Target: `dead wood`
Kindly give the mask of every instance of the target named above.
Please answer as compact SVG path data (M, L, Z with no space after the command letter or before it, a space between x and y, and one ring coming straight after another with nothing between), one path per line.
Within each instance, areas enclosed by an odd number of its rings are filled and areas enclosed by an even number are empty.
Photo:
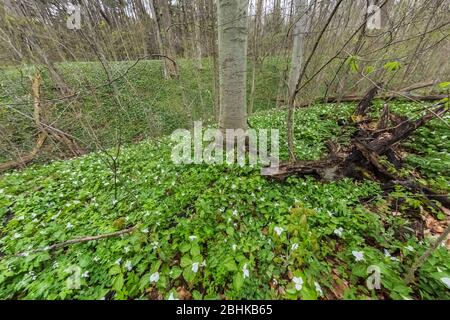
M375 179L385 183L392 183L401 184L415 192L419 192L430 199L438 201L445 207L450 206L450 201L447 196L437 194L430 189L419 185L413 181L404 181L396 176L395 172L389 170L384 161L380 161L383 156L396 168L401 168L402 162L396 151L398 145L413 134L419 128L435 118L440 118L448 111L448 107L442 103L438 104L417 120L412 120L400 115L392 114L387 103L385 105L378 122L374 123L370 117L370 112L373 99L377 96L379 84L369 90L357 106L349 122L358 129L352 138L350 146L343 150L336 144L328 143L329 155L320 161L298 161L281 163L278 169L272 169L265 176L271 179L283 181L290 176L303 176L310 175L324 181L338 180L344 177L349 177L359 179Z

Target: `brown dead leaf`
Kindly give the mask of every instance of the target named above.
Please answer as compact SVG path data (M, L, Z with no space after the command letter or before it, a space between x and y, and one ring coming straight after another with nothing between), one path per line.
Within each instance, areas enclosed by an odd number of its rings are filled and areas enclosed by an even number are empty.
M178 287L177 290L178 298L181 300L191 300L192 298L192 294L183 287Z

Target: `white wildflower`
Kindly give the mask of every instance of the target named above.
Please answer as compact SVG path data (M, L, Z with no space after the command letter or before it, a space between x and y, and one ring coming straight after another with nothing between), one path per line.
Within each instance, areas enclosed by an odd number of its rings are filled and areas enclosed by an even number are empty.
M195 241L193 240L197 239L197 236L193 235L191 236L189 236L190 241Z
M127 253L131 250L130 249L129 246L125 246L127 247L124 247L124 252Z
M275 227L274 229L275 233L279 236L281 236L281 235L284 230L282 227Z
M15 232L13 236L14 239L17 239L21 237L21 234L16 232Z
M156 272L150 275L150 283L157 283L159 279L159 274L160 273Z
M299 245L298 243L293 243L291 246L291 250L294 251L298 249Z
M127 260L129 261L126 261L125 265L124 265L127 270L130 271L133 269L133 265L132 265L131 261Z
M341 237L342 237L344 229L341 227L336 229L335 229L333 233L338 236Z
M236 251L237 247L237 245L235 244L232 245L232 250L235 251Z
M320 297L321 295L322 297L323 293L322 289L318 282L314 282L316 292L317 292Z
M73 228L74 227L73 224L72 225L69 221L66 225L66 229L70 229L69 230Z
M149 233L149 229L147 228L145 228L141 230L143 233Z
M192 264L192 266L191 270L195 273L197 273L199 266L199 264L200 263L196 262Z
M168 300L180 300L177 298L175 298L173 292L171 292L169 296Z
M448 288L450 289L450 277L444 277L440 279L447 287Z
M243 273L243 277L244 279L248 277L249 277L249 270L247 268L247 263L245 263L242 269Z
M303 279L300 277L293 277L293 278L292 282L293 281L295 285L295 289L298 291L302 290L303 283Z
M83 278L88 278L89 276L89 272L88 271L84 272L81 276Z
M364 253L359 251L352 251L353 256L355 257L355 261L360 262L358 261L362 261L366 260L364 258Z
M233 216L238 216L238 213L236 209L234 210L233 211Z
M115 263L115 264L120 265L122 261L122 258L120 258L116 260Z

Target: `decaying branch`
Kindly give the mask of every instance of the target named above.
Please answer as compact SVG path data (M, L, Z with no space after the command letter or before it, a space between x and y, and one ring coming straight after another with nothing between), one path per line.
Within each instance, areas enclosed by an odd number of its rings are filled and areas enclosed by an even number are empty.
M312 175L321 180L328 181L349 177L359 179L369 178L378 180L384 183L392 183L401 185L415 192L419 192L430 199L440 202L445 207L450 208L450 200L447 196L437 194L428 188L421 186L413 181L404 181L389 170L380 158L384 155L395 168L399 168L403 165L396 152L397 145L409 137L419 128L435 118L440 118L449 110L445 103L438 103L419 119L413 120L391 113L386 102L378 122L374 124L370 116L372 101L377 94L380 86L376 84L360 102L350 120L351 124L357 128L349 146L344 150L332 143L328 143L329 155L325 159L318 161L297 161L282 163L277 171L272 169L266 176L272 179L283 181L288 177L293 175L300 176Z
M110 238L119 236L133 232L135 229L135 227L131 227L126 229L111 233L106 234L102 234L94 236L89 236L76 238L59 243L54 244L47 247L29 251L15 254L14 256L22 256L34 253L42 252L46 251L48 252L64 248L71 245L76 244L88 242L98 240Z

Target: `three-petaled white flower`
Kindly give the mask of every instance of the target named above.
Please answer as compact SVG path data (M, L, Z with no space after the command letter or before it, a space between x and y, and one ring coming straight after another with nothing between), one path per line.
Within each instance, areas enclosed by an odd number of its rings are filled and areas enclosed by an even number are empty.
M125 248L124 246L124 252L127 253L131 250L130 249L127 245Z
M150 275L150 283L154 283L158 282L159 278L159 274L160 273L156 272Z
M80 276L83 278L88 278L89 277L89 273L90 272L86 271Z
M303 283L303 279L300 277L293 277L292 281L293 281L295 285L295 289L298 291L302 290Z
M243 277L244 279L248 277L249 277L249 270L247 268L247 263L245 263L242 269L243 273Z
M127 261L124 266L125 266L125 268L129 271L131 271L133 267L132 263L130 262L132 261L127 260Z
M299 245L298 243L293 243L291 246L291 250L294 251L298 249Z
M448 288L450 289L450 277L444 277L440 279L447 287Z
M232 245L232 249L234 252L237 248L237 245L235 244Z
M322 297L323 293L322 289L319 283L315 281L314 283L316 292L317 292L320 297L321 295Z
M120 265L122 261L122 258L120 258L116 260L115 263L115 264Z
M238 213L236 209L232 211L234 212L233 213L232 212L233 216L238 216Z
M274 229L275 233L279 236L281 236L281 235L284 230L282 227L275 227Z
M190 241L195 241L193 240L197 239L197 236L193 235L191 236L189 236Z
M200 263L196 262L192 264L192 266L191 270L195 273L197 273L199 266L199 264Z
M74 227L72 223L71 225L70 221L68 224L67 222L66 228L68 229L72 229Z
M341 237L342 237L344 229L342 227L338 227L340 228L335 229L333 233L338 236Z
M352 251L353 256L355 257L355 261L360 262L358 261L362 261L366 260L364 258L364 253L359 251Z
M171 292L169 296L168 300L180 300L177 298L175 298L173 292Z
M144 233L149 233L149 229L147 228L145 228L141 230L143 234Z

